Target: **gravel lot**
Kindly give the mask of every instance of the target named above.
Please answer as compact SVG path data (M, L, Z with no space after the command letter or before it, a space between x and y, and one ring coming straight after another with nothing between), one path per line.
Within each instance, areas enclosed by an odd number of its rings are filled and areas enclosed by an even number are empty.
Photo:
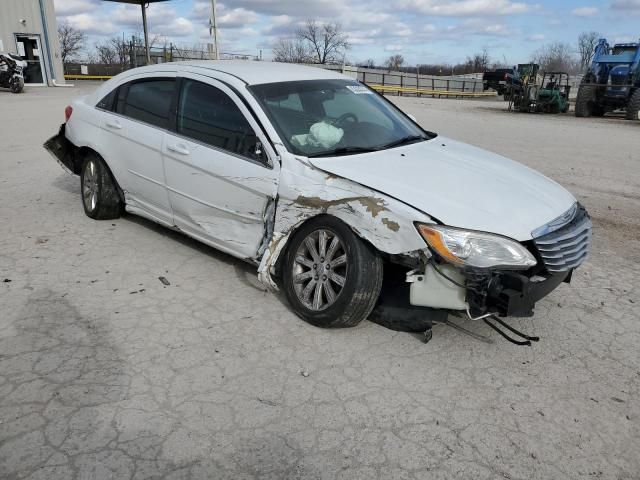
M482 323L462 322L466 327L496 340L486 344L445 326L435 327L433 341L425 346L416 335L394 332L369 322L350 330L328 331L310 327L293 315L280 297L263 291L251 266L132 215L115 221L96 222L83 215L77 178L66 175L40 146L57 129L69 98L90 91L92 84L65 89L29 89L22 96L0 91L0 224L0 478L66 479L264 479L421 479L425 478L516 479L640 478L640 324L637 311L640 301L640 124L616 119L578 119L568 116L509 114L502 102L398 98L398 103L430 129L511 157L537 169L569 188L591 212L596 226L593 255L572 281L538 304L535 317L515 324L543 340L529 349L507 344Z

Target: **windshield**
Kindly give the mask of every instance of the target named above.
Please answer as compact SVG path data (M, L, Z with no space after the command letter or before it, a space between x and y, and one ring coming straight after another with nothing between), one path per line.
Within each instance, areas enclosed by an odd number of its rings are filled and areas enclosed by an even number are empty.
M250 86L250 90L260 103L290 152L310 157L319 156L336 156L375 151L430 139L434 136L418 127L394 106L365 86L354 80L340 80L336 79L283 82Z

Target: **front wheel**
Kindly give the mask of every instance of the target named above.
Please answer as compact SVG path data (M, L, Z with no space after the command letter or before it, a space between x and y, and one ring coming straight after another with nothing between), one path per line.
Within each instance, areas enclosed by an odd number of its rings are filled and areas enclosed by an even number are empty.
M596 98L596 87L592 85L581 85L578 91L575 108L575 116L584 118L592 116L594 112L594 101Z
M111 173L102 159L97 155L93 153L89 153L86 157L81 172L81 190L83 207L87 216L94 219L100 220L117 218L121 215L123 204Z
M325 215L310 220L295 233L290 242L282 265L284 290L289 302L296 313L309 323L319 327L332 328L352 327L358 324L370 314L376 303L381 290L383 273L383 261L373 248L357 237L349 227L337 218Z
M10 84L10 88L12 92L17 94L22 92L24 88L24 79L20 77L13 77Z

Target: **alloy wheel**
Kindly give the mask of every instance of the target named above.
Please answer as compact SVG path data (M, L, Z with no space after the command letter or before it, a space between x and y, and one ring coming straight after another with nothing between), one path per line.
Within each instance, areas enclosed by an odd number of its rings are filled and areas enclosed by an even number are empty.
M83 200L86 208L90 211L94 211L97 205L98 187L98 176L96 164L93 160L89 160L86 164L83 177Z
M320 229L312 232L301 243L296 253L292 268L294 289L299 300L309 309L315 311L321 311L334 304L342 291L346 282L347 270L347 255L342 241L335 233L328 229Z

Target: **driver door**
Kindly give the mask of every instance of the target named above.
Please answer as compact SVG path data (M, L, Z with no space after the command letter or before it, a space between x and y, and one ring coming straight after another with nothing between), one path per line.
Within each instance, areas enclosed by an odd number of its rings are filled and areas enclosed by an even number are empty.
M227 86L211 78L194 74L185 74L181 81L174 131L165 133L162 150L169 198L174 217L174 224L192 236L221 250L242 258L254 258L265 236L265 217L269 214L277 192L279 172L279 163L268 141L246 107Z

